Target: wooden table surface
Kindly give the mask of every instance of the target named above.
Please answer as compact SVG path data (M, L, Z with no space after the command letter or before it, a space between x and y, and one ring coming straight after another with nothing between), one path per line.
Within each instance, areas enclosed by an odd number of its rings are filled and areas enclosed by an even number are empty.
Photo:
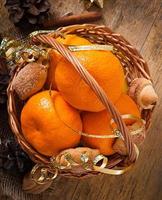
M99 24L103 24L109 27L114 31L120 33L140 51L142 55L148 63L156 90L159 96L159 101L154 113L152 120L152 125L149 131L146 139L143 145L140 149L140 156L134 168L129 172L123 175L119 176L100 175L95 177L82 180L69 179L61 177L58 177L54 182L51 189L38 197L36 195L34 199L51 200L57 199L58 200L162 200L162 104L162 44L162 0L105 0L105 5L103 11L103 20L96 22ZM80 3L75 0L59 0L55 1L51 0L53 10L55 11L56 15L61 15L69 11L76 13L84 12L84 7L82 2ZM7 31L8 27L14 27L9 21L5 10L3 6L2 0L0 0L0 32Z

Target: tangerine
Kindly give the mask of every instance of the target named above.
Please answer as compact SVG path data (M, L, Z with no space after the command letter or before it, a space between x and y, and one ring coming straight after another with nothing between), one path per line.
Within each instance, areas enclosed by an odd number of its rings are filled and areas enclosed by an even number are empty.
M120 62L116 56L112 52L108 51L90 50L86 51L82 51L72 52L77 57L80 62L88 71L95 79L104 90L109 98L110 98L112 102L116 102L120 96L123 90L124 86L124 74L123 69ZM56 84L57 88L60 92L65 100L71 105L76 108L80 110L97 112L105 109L104 107L90 87L87 85L75 69L73 65L65 58L61 57L61 58L56 64L54 63L50 66L55 68L54 72L52 76ZM64 44L69 45L93 45L89 41L84 38L79 37L75 35L68 35L65 40L61 38L57 39ZM50 56L55 60L56 53L54 52ZM53 84L53 88L55 88L55 84Z
M120 114L125 115L131 115L130 118L128 119L124 119L124 120L126 124L126 125L130 125L134 123L137 120L132 118L131 117L131 116L134 117L140 118L141 116L139 108L138 109L137 105L132 98L125 94L122 94L115 104L116 107L120 113Z
M83 131L90 134L97 135L113 135L113 130L111 126L110 125L110 121L111 117L110 116L107 112L103 111L99 112L95 112L93 113L91 112L87 112L83 113L82 117L83 125ZM112 147L114 142L114 138L100 139L102 138L93 138L84 136L83 135L81 139L82 141L84 146L91 147L89 148L99 149L100 153L104 155L110 155L114 153L114 151Z
M21 113L21 125L23 134L26 140L39 152L44 155L48 156L57 155L61 151L65 149L77 146L80 140L80 135L74 132L70 127L78 131L82 130L82 123L78 111L70 106L69 104L64 101L62 97L58 92L54 91L48 92L50 91L44 91L39 93L38 93L30 98L25 105Z
M90 134L99 135L109 135L113 134L113 129L111 125L110 124L111 117L109 113L105 110L97 113L87 112L83 113L82 117L83 125L83 131ZM110 155L114 153L113 148L114 138L110 139L104 139L92 138L84 136L83 135L82 140L83 144L86 146L99 149L102 154L105 155ZM140 112L137 106L133 100L127 95L126 94L122 94L120 98L118 100L115 105L121 115L128 114L140 118ZM128 119L124 119L126 125L130 125L136 121L136 119L130 119L132 118Z

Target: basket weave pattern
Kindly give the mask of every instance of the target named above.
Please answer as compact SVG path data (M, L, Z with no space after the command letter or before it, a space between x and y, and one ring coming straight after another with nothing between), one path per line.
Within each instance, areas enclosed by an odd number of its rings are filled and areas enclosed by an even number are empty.
M146 63L135 48L120 35L121 34L113 33L111 30L104 26L90 25L76 25L60 28L56 31L62 34L76 34L86 38L93 43L102 44L111 44L114 48L113 52L119 59L125 71L126 77L128 84L136 78L143 77L150 80L150 75L148 67ZM63 56L70 61L83 79L91 88L112 116L117 125L120 132L124 139L124 141L128 151L128 159L132 164L136 159L136 152L131 138L128 130L119 113L115 107L108 98L105 93L102 89L94 79L80 63L76 57L63 45L57 42L54 38L59 35L54 33L53 35L49 34L36 36L32 39L35 41L40 42L56 49ZM22 133L18 113L18 108L16 104L16 96L12 86L13 80L17 75L21 67L19 67L15 73L13 79L12 79L8 88L8 108L10 123L12 130L21 146L29 155L34 162L38 163L42 163L48 165L50 161L49 158L44 156L39 153L27 143ZM142 117L146 122L146 129L148 129L150 123L152 110L142 110Z

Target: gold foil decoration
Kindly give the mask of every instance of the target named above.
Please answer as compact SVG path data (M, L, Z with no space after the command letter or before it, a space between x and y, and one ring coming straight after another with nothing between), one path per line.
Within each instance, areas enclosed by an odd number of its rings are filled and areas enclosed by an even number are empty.
M56 33L56 31L54 30L37 30L39 31L35 31L29 34L29 38L31 38L41 34L45 34Z
M47 166L46 166L42 164L36 164L33 168L31 172L32 180L33 180L38 184L46 184L53 180L57 177L59 169L60 170L70 170L74 167L78 167L81 166L83 167L85 171L94 171L106 174L113 175L119 175L123 174L128 171L133 167L134 163L126 167L118 168L120 167L115 167L111 169L107 168L108 162L108 157L105 156L100 154L96 156L93 160L90 160L90 159L87 155L83 153L80 157L81 161L81 163L79 163L75 162L71 155L69 154L60 155L60 160L63 155L67 162L63 165L60 165L59 161L54 157L51 157L51 161L49 165ZM139 153L139 151L136 145L134 144L137 157L136 159L138 159ZM102 162L99 166L98 163L100 163L102 160ZM89 164L92 163L92 165Z
M92 170L92 161L98 154L99 156L99 150L93 149L91 149L87 147L77 147L76 149L72 148L65 150L64 150L61 152L55 157L53 157L51 158L51 162L54 168L56 167L57 168L61 170L66 169L71 169L74 167L79 167L85 170Z
M97 135L85 133L81 131L79 131L79 134L83 136L92 138L105 139L116 138L120 137L119 136L117 131L112 131L112 134L110 135L99 135L95 134Z
M95 171L100 172L105 174L114 175L119 175L123 174L131 169L134 165L134 163L133 163L127 167L123 167L123 168L116 167L112 169L106 168L106 167L108 164L108 158L102 155L98 155L94 160L93 163L94 163L93 167ZM136 153L137 154L137 158L135 159L138 159L139 153L138 147L134 144ZM102 161L102 164L99 166L97 166L97 163Z
M122 119L132 119L136 121L139 125L139 128L135 130L131 131L130 132L131 135L135 135L139 134L144 130L146 122L144 122L146 121L142 119L131 114L123 114L125 115L121 115ZM114 124L115 126L115 123L113 119L111 119L110 123L112 126L112 128Z
M50 166L46 166L42 164L36 164L33 168L31 172L32 178L37 184L45 184L52 180L53 180L57 177L58 173L58 169L56 168L54 169L53 167L51 171Z
M39 31L35 31L29 34L29 38L33 38L38 35L43 34L47 34L52 37L54 37L54 38L59 36L64 38L64 34L58 31L54 30L37 30Z
M109 51L113 51L113 46L111 45L101 45L96 44L92 45L71 45L67 46L69 50L74 52L77 51L81 51L94 50L98 50Z
M114 49L112 45L105 45L93 44L91 45L66 45L66 46L69 50L74 52L77 51L95 50L111 51L113 51L113 49ZM64 38L66 36L58 31L52 30L38 30L40 31L35 31L31 33L30 33L29 37L32 38L38 35L43 34L47 34L53 37L55 37L59 36Z
M58 118L63 122L65 126L71 129L74 133L79 134L86 137L102 139L116 138L120 138L119 137L123 139L123 137L120 131L121 130L119 130L115 127L112 126L116 124L115 123L113 119L110 120L110 124L111 124L113 130L111 135L105 134L106 135L94 134L96 135L88 133L87 133L80 131L74 129L70 126L63 120L61 118L58 113L56 108L55 103L53 104L57 115L58 115ZM133 135L138 134L142 131L145 124L145 121L142 119L137 117L130 114L124 114L126 115L122 115L120 116L124 119L133 119L139 122L140 126L140 128L138 128L138 129L134 131L129 131L131 132L129 133Z

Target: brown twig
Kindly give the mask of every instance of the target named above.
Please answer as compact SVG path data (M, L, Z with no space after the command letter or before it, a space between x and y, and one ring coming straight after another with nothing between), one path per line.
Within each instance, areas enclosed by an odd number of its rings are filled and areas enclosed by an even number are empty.
M73 15L62 17L57 18L51 17L48 21L47 19L44 23L43 21L43 26L46 28L54 26L63 26L77 24L90 22L95 21L101 19L102 15L102 13L100 12L85 12L85 13Z

